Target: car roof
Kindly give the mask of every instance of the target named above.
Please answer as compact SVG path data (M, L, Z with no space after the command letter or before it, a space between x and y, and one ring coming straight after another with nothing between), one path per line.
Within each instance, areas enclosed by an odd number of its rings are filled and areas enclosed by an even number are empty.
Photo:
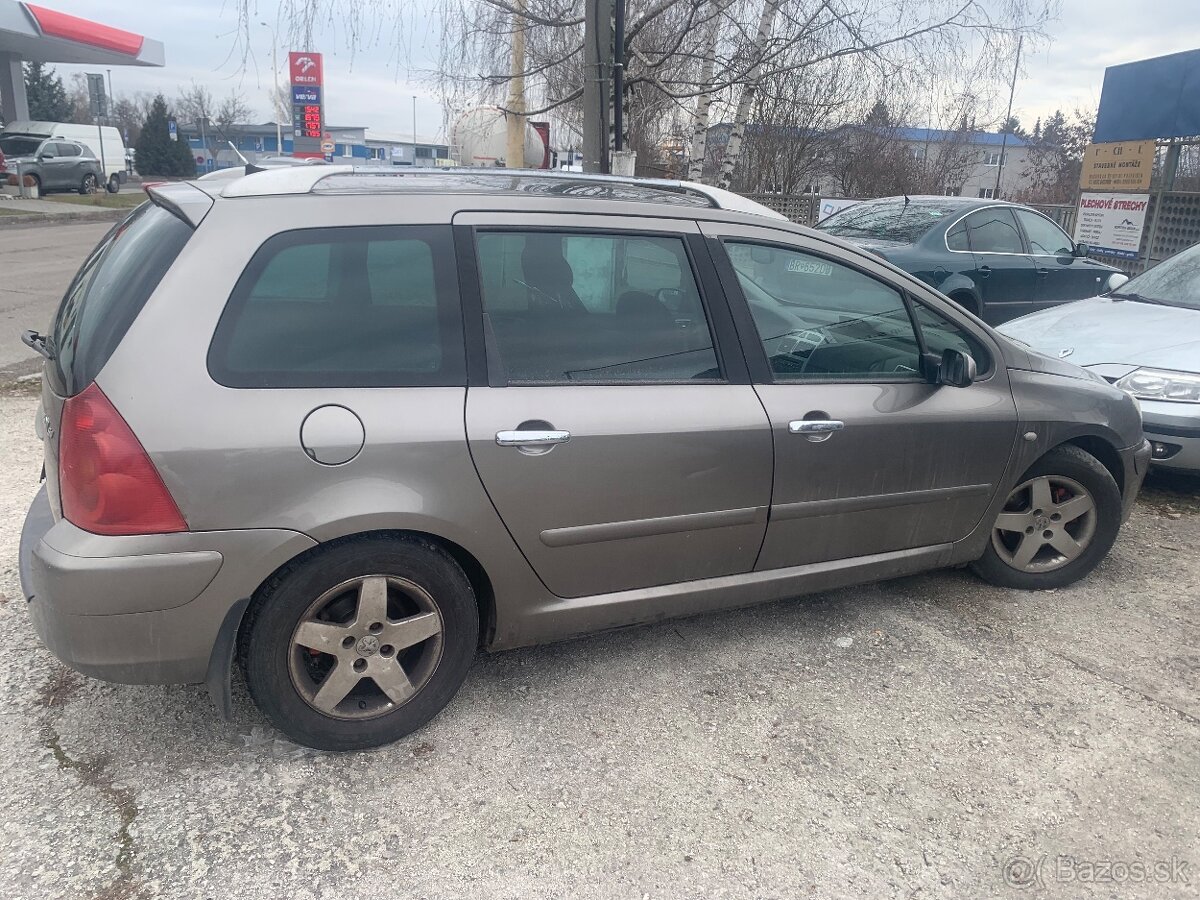
M987 206L1021 206L1018 204L999 199L935 195L899 195L890 197L875 198L858 202L855 206L882 203L902 203L906 200L910 203L914 204L918 203L963 210Z
M521 170L454 167L408 167L400 168L333 166L280 167L220 182L194 183L215 199L230 199L311 194L334 195L415 194L508 196L542 200L569 199L605 200L741 212L786 221L785 216L733 192L706 185L675 180L635 178L544 170Z

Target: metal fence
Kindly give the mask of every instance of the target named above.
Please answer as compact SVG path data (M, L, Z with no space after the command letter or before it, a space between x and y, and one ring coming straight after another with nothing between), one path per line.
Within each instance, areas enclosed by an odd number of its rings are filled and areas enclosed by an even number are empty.
M1131 276L1139 274L1147 268L1147 251L1152 266L1191 246L1200 242L1200 192L1171 191L1162 194L1162 212L1157 211L1159 194L1151 194L1138 259L1128 259L1109 256L1092 251L1092 257L1120 269ZM745 196L783 215L793 222L812 226L817 222L822 198L812 194L755 193ZM1069 234L1074 236L1078 212L1076 204L1031 205L1053 220Z

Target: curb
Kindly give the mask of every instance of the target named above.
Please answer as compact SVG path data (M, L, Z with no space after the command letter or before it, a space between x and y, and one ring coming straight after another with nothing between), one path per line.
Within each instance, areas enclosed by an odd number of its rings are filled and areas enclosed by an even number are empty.
M45 225L63 222L76 223L88 221L103 222L111 222L118 221L132 212L132 208L125 209L103 209L91 212L65 212L60 214L32 213L26 215L0 216L0 229Z

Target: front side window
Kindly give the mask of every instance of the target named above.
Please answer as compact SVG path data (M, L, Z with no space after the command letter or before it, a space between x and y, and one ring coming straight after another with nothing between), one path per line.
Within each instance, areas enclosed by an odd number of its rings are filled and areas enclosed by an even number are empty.
M1072 256L1074 251L1073 243L1059 227L1042 215L1026 210L1017 210L1016 214L1024 229L1030 245L1031 251L1034 255L1061 256Z
M919 302L913 302L913 312L928 352L936 356L940 357L946 349L955 349L973 358L976 364L978 373L982 374L990 368L990 357L981 342L962 328Z
M760 338L776 380L882 380L919 378L920 348L901 292L859 271L832 260L790 249L731 241L725 245L749 305Z
M1012 211L1006 207L994 207L973 213L965 219L970 249L977 253L1024 253L1024 247Z
M670 237L574 232L502 232L479 233L477 245L484 309L500 366L510 384L624 383L714 381L722 378L708 321L683 239Z
M209 353L209 370L219 383L232 387L264 387L429 386L466 384L461 314L454 277L453 248L448 228L403 226L308 229L278 234L262 245L243 273L219 322Z

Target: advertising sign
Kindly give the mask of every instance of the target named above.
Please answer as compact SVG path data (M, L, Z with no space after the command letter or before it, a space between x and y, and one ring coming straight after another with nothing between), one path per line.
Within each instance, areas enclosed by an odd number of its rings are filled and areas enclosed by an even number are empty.
M1149 191L1155 155L1155 140L1147 140L1089 145L1086 149L1082 163L1080 187L1084 191L1115 191L1141 193Z
M300 158L322 157L321 144L324 133L323 95L323 66L322 57L320 53L292 51L288 55L290 80L292 96L293 128L293 155Z
M854 205L861 201L851 199L842 199L829 198L821 200L818 218L818 221L822 221L835 213Z
M1149 201L1149 194L1099 193L1083 193L1080 200L1075 235L1076 242L1086 244L1097 253L1132 259L1137 259Z

